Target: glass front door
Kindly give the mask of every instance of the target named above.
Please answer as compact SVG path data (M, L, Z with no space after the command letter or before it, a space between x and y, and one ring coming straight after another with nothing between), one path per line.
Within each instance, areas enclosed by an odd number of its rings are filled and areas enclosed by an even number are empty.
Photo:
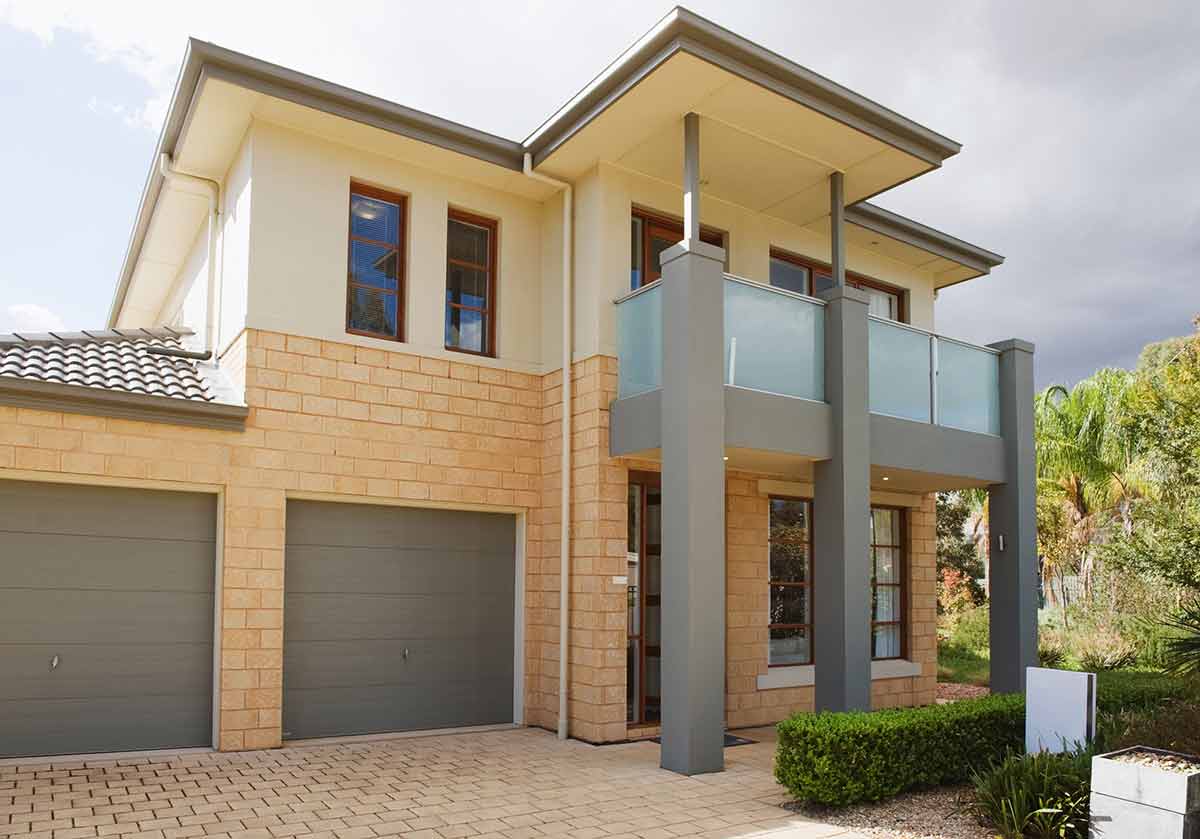
M627 594L627 721L636 724L658 724L661 720L661 483L658 473L630 473L628 497Z

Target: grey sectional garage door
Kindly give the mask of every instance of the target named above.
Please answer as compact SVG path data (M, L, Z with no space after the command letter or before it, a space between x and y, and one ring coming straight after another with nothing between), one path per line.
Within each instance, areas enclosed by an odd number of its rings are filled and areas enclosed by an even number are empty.
M285 581L283 729L288 739L503 723L513 721L515 518L509 515L352 504L292 501L288 503Z
M0 757L212 745L212 680L216 497L182 493L0 481Z

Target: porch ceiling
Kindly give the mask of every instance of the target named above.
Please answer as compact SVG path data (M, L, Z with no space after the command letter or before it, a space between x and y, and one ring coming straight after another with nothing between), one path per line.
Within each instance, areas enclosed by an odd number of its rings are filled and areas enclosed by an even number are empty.
M828 176L836 170L845 173L846 203L855 203L937 167L941 160L905 149L808 106L712 62L681 50L661 62L545 155L539 169L572 181L603 160L666 183L682 184L682 119L690 111L701 115L701 186L705 194L797 224L806 225L828 214Z

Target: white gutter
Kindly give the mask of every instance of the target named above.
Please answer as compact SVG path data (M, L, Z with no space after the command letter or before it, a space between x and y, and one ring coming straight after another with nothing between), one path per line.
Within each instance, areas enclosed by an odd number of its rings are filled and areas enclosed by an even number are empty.
M199 186L207 191L209 198L209 209L206 232L207 240L207 266L206 324L204 334L204 352L210 353L210 358L215 358L217 321L216 240L219 229L220 199L221 187L219 182L208 178L186 173L176 169L169 154L163 152L159 158L159 171L167 182L179 181Z
M571 466L572 460L571 420L572 412L573 314L572 307L573 283L572 273L573 265L572 247L573 239L573 190L570 184L533 171L531 154L525 152L523 160L523 173L529 177L557 188L563 190L562 245L562 383L561 450L560 481L561 487L560 510L560 599L558 713L557 737L566 740L568 732L569 609L570 577Z

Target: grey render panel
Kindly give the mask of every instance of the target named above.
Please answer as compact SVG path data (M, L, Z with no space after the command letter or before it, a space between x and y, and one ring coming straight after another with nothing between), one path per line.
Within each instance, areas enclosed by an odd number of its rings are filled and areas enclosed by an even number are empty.
M354 504L288 501L285 572L283 736L290 739L513 722L515 555L516 517L504 514Z
M937 474L960 476L987 482L1000 482L1005 479L1004 458L1006 440L996 436L971 432L872 413L870 419L870 448L872 465Z
M209 746L212 738L212 682L216 496L59 484L0 481L0 684L0 757Z
M661 448L662 438L661 429L662 389L657 389L614 401L610 407L610 454L615 457Z
M820 459L830 458L832 452L832 413L830 404L731 386L725 386L725 440L727 446L771 451Z

